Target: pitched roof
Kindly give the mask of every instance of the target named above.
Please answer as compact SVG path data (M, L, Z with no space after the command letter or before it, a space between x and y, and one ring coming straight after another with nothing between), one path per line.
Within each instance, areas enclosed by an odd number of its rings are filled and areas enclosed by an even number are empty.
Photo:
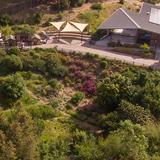
M126 9L122 9L122 8L117 10L110 18L100 25L99 29L115 29L119 28L124 29L140 29L160 34L160 25L153 23L149 21L150 17L151 9L154 8L160 9L160 7L147 3L143 3L142 7L139 13L134 12Z
M119 9L115 12L113 14L110 18L100 25L99 29L107 29L105 28L114 29L125 29L129 28L134 29L138 28L137 24L133 21L131 19L124 11L121 7L120 9Z

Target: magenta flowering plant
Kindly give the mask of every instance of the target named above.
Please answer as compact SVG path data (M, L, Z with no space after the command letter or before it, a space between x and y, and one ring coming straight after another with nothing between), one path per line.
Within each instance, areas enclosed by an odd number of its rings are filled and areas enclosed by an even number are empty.
M80 90L86 93L87 94L91 95L95 95L96 93L96 84L95 80L94 80L88 79L90 80L86 80L80 87Z

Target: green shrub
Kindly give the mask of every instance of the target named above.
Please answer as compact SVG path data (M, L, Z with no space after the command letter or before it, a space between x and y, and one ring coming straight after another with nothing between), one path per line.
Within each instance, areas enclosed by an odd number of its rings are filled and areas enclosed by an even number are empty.
M122 160L144 160L148 160L150 159L148 153L147 155L148 145L148 139L145 135L145 128L138 124L134 124L130 121L126 120L126 121L120 123L120 127L116 130L115 131L110 133L106 140L104 140L103 147L105 155L105 158L103 159L110 159L110 157L114 157L114 160L119 160L119 158Z
M55 53L50 55L49 55L46 60L46 68L49 74L50 74L57 77L63 77L68 74L68 68L62 64L62 62L60 58L59 54Z
M51 101L51 106L54 108L58 108L59 106L59 101L55 99Z
M58 8L61 10L69 9L70 7L70 1L68 0L59 0L58 4Z
M33 15L33 24L40 24L42 19L42 14L41 13L37 13Z
M96 10L102 10L102 4L100 3L94 3L93 5L92 3L91 9Z
M133 104L126 101L122 101L119 108L118 109L118 110L120 114L122 119L125 120L130 120L134 123L137 123L142 125L151 123L152 121L153 123L153 119L151 113L150 114L149 110L146 110L142 107L137 105L133 105Z
M109 131L117 129L119 124L120 120L119 116L117 112L113 112L109 113L105 115L103 114L98 117L99 119L99 125L106 129L108 130L106 131Z
M77 105L82 101L85 96L84 93L80 92L76 92L78 93L75 93L71 99L71 101L70 101L73 105Z
M64 124L56 122L49 122L45 125L47 125L45 131L46 134L43 134L41 137L38 147L39 147L40 159L43 160L68 160L69 158L70 145L71 139L71 135L69 132L68 126L65 125L67 124Z
M77 156L76 156L78 160L95 160L106 159L101 149L102 149L100 145L99 146L98 141L95 137L91 135L92 136L87 136L87 139L86 137L82 137L82 142L81 143L77 143L75 146L75 148ZM83 140L83 138L84 138L86 139Z
M14 35L14 31L13 31L12 27L7 25L7 26L0 28L0 32L1 32L3 36L7 37L11 35Z
M86 55L85 53L83 57L88 60L93 60L95 58L95 54L94 54L87 52Z
M55 115L55 113L52 107L51 106L43 105L41 106L35 106L28 109L28 111L32 116L34 118L40 119L44 119L44 120L53 118Z
M74 131L73 139L78 143L82 143L87 140L88 136L86 132L81 130L76 129L75 133Z
M17 34L31 34L32 35L36 32L35 27L25 24L26 25L16 25L12 27L14 32Z
M6 53L5 49L0 48L0 55L5 55Z
M100 66L103 70L104 69L108 66L108 62L106 60L102 60L101 62L100 60Z
M12 55L12 54L15 55L20 55L21 52L19 48L17 47L13 47L7 51L7 54Z
M18 71L22 70L23 66L22 62L20 58L21 57L19 57L15 55L9 55L11 56L7 55L3 57L0 62L1 70L6 73Z
M67 67L63 65L62 65L58 67L52 72L53 74L53 75L57 76L62 77L66 76L68 73L69 72Z
M118 106L122 99L131 101L133 97L134 91L134 87L132 85L131 80L126 77L121 75L121 74L116 73L110 76L110 77L105 79L104 81L99 83L98 85L97 92L97 101L99 105L103 107L108 111L114 111Z
M19 74L14 74L16 75L9 76L6 81L5 81L1 87L1 92L3 96L12 102L14 102L21 98L24 95L25 91L25 83L23 79Z
M33 25L40 24L43 16L42 13L37 13L30 15L27 20L27 23Z
M1 14L0 17L0 26L4 26L11 25L13 24L11 16L10 16L7 14Z
M49 81L49 85L54 89L58 89L59 87L59 83L57 79L52 79Z
M32 70L33 71L40 72L44 74L46 73L46 62L42 59L37 58L37 59L32 60L31 63L30 65L29 63L29 65Z

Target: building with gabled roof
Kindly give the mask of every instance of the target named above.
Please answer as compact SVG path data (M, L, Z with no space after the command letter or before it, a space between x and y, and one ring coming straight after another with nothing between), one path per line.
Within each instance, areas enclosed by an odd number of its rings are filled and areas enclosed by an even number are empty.
M107 30L118 38L117 41L125 39L125 43L127 43L127 37L129 38L128 42L131 43L147 43L151 45L152 46L160 45L160 7L152 4L146 3L144 2L139 12L135 12L122 8L121 8L116 11L105 21L100 25L98 29L102 29ZM118 37L116 36L119 35Z

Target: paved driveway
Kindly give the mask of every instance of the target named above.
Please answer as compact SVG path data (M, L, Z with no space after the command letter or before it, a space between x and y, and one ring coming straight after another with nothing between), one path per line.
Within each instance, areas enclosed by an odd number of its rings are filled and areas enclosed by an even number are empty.
M87 52L99 55L100 56L105 57L109 59L115 60L119 60L123 62L139 66L143 66L148 67L159 68L160 70L160 64L158 60L151 59L147 59L135 56L124 54L113 52L108 50L104 47L99 47L91 45L83 46L82 46L79 44L72 44L68 45L64 44L45 44L41 45L33 46L33 48L37 48L35 47L42 48L52 48L56 47L59 51L72 52L85 54Z

